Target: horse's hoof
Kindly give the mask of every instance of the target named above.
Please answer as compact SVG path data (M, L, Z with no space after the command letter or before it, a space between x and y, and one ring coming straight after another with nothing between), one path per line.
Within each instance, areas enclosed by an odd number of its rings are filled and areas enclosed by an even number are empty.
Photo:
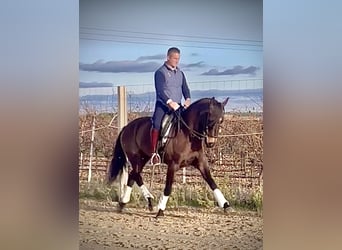
M123 212L124 206L125 208L126 203L120 202L119 201L118 210L120 213Z
M230 206L228 203L229 202L225 202L223 208L224 208L224 212L228 212L226 211L229 210Z
M152 198L148 198L148 205L149 211L153 211Z
M164 216L164 214L163 210L159 209L158 214L157 212L156 218L161 217L159 216Z

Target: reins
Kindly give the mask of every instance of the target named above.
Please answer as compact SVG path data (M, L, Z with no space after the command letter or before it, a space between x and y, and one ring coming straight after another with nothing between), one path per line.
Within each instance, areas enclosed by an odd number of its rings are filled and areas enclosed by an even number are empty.
M186 122L184 120L181 115L181 111L182 112L184 108L180 108L180 111L176 111L175 113L177 117L179 123L179 120L189 131L191 136L196 137L198 139L202 140L206 137L206 133L201 133L197 131L194 129L190 128ZM207 126L207 121L206 124Z

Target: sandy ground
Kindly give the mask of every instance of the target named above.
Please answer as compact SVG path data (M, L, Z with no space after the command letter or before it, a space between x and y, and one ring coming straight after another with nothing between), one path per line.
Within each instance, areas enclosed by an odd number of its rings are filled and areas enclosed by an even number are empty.
M80 201L79 220L79 238L80 249L195 249L262 249L263 243L263 218L251 212L240 212L232 211L225 213L219 208L206 209L188 208L182 208L176 209L166 208L165 217L155 218L156 211L151 212L143 208L126 208L123 213L118 213L115 202L102 203L84 200Z

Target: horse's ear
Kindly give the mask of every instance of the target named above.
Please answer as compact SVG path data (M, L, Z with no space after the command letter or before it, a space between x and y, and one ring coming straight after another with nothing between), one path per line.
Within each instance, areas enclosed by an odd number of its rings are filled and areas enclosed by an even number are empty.
M223 108L228 102L229 98L230 97L227 97L222 103Z

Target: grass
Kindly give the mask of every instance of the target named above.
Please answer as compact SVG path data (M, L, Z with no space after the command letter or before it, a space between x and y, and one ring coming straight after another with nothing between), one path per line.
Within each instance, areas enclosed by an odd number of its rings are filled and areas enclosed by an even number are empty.
M167 206L171 208L177 208L183 206L210 208L217 206L217 205L212 192L207 185L203 185L181 184L175 183L172 190ZM240 186L234 187L230 187L221 182L219 185L222 192L233 208L241 210L255 211L259 214L262 214L263 200L263 193L261 188L244 188ZM118 201L118 188L115 184L109 187L105 185L100 181L91 181L93 182L80 184L79 191L79 199L90 199L100 201ZM146 202L137 185L134 185L129 206L143 207L146 206ZM155 197L154 205L156 205L164 187L160 185L152 190L152 192Z

